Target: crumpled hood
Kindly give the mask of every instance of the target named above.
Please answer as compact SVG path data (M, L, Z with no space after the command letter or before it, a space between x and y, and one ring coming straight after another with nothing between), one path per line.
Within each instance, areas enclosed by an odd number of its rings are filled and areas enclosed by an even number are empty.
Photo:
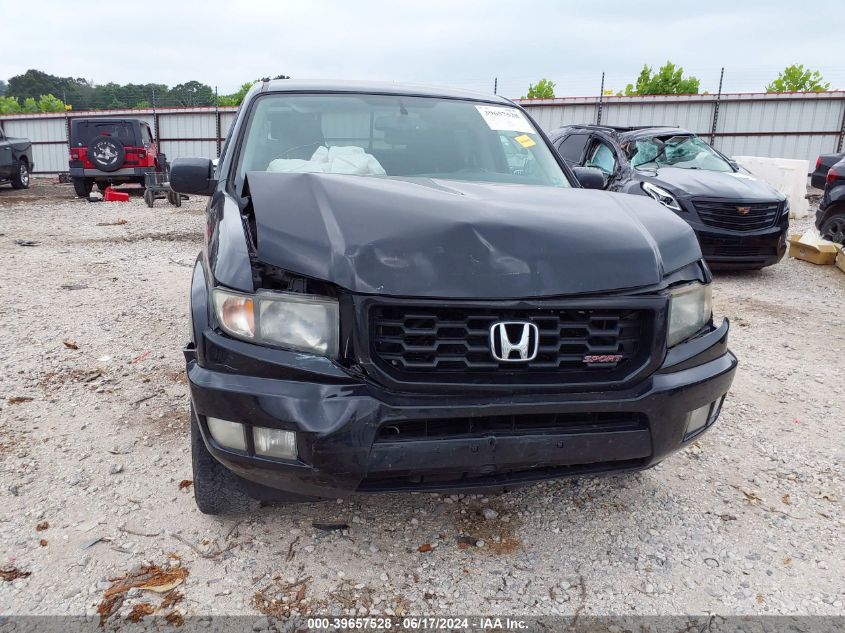
M441 298L521 298L607 291L657 284L665 274L700 259L698 242L689 226L650 198L577 189L419 179L382 178L324 174L250 172L246 177L256 222L257 259L298 274L331 282L354 292L395 296Z
M671 167L663 167L655 172L648 170L638 170L645 180L663 186L672 192L686 198L697 197L719 198L752 202L782 200L783 196L771 186L750 174L687 169Z

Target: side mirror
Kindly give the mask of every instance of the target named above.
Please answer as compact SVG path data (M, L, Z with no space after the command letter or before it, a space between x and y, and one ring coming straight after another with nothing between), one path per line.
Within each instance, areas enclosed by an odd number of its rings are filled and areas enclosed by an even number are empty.
M170 185L172 190L181 194L193 194L210 196L214 193L217 183L214 177L214 167L211 159L205 158L177 158L172 163L170 169Z
M588 189L604 189L606 185L606 178L603 172L597 168L577 166L573 168L574 174L582 187Z

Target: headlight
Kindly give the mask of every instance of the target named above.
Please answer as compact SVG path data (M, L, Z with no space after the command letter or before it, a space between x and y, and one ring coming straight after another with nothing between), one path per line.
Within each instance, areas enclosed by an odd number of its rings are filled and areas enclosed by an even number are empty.
M790 211L790 206L789 201L788 199L783 202L782 216L787 216L788 218Z
M709 322L712 316L712 293L710 285L704 285L696 282L670 290L669 316L667 334L667 343L670 347L688 338L697 332Z
M650 196L668 208L674 211L682 211L681 207L676 198L668 191L649 182L642 182L641 185L643 190Z
M212 292L212 300L218 324L226 332L234 337L254 342L294 349L335 358L338 352L339 326L338 305L335 299L300 294L267 291L251 295L215 288Z

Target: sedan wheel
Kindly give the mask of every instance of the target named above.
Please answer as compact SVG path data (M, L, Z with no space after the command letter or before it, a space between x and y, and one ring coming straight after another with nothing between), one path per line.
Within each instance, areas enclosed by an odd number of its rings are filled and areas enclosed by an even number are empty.
M836 243L845 244L845 213L837 213L826 220L823 224L820 231L823 237Z

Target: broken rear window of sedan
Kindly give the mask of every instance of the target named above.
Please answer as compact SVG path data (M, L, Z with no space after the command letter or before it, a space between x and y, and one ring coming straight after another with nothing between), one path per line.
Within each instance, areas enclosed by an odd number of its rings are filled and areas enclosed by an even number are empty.
M289 172L310 172L389 177L418 177L568 187L569 183L545 142L525 115L517 108L501 105L442 98L352 94L310 95L270 94L259 98L249 119L237 174L240 180L250 171Z

